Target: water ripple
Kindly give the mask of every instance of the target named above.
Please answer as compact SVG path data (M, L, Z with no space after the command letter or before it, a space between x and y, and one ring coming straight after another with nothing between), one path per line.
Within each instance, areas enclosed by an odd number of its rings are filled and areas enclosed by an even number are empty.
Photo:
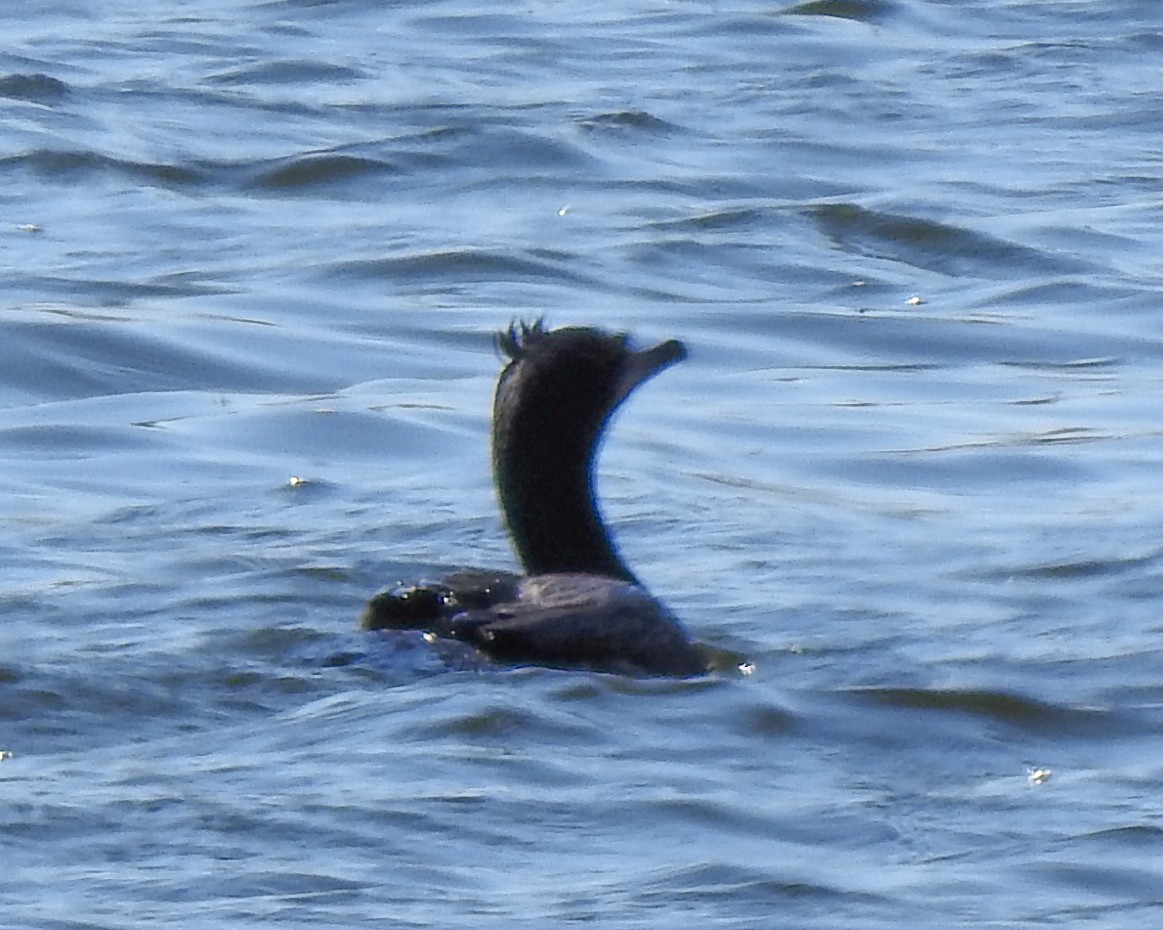
M54 105L62 101L70 92L69 86L63 81L42 73L16 73L0 77L0 97L25 100L43 105Z
M977 716L1012 725L1023 730L1056 732L1082 738L1111 738L1120 732L1133 732L1138 728L1129 714L1116 710L1067 706L1046 702L1015 693L992 691L935 690L911 688L865 688L848 692L857 697L894 708L948 712Z
M958 276L970 275L990 279L996 278L1004 272L1014 276L1080 274L1088 269L1086 263L1011 242L1007 242L963 227L953 226L918 217L871 210L851 203L835 203L812 208L811 217L840 248L862 255L899 262L947 275Z

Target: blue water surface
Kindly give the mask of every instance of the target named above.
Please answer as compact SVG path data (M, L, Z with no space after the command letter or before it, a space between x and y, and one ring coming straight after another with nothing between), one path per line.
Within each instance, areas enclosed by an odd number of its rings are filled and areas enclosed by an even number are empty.
M76 4L13 2L0 55L0 848L0 913L12 930L221 926L478 928L563 927L1007 928L1040 925L1143 929L1163 917L1163 542L1163 111L1158 104L1163 18L1156 2L856 0L524 4L294 0ZM600 461L602 505L629 565L704 643L747 659L742 669L682 682L490 665L411 635L359 632L361 604L379 588L465 566L515 568L490 485L488 431L498 329L539 317L686 341L691 359L646 385L619 414Z

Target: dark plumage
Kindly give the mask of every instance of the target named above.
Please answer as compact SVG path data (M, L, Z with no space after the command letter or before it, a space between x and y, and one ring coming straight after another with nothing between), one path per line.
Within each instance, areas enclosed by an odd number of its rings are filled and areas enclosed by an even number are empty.
M498 337L497 344L509 360L499 378L494 401L492 441L494 479L513 545L527 576L466 570L435 584L394 589L374 596L363 615L364 628L420 629L473 644L485 654L501 660L559 666L577 666L634 674L689 676L706 671L707 663L702 651L690 642L678 621L641 587L615 550L596 507L593 468L604 430L613 412L638 384L687 355L682 343L671 340L645 350L634 350L625 335L578 327L547 330L539 323L514 325Z

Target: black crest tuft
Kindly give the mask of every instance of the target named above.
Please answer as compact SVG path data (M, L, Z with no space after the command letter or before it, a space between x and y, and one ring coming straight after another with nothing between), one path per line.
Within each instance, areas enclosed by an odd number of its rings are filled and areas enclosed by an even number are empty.
M496 347L502 355L512 360L516 360L523 355L526 347L541 338L547 333L544 317L540 317L531 322L514 320L507 329L497 334L494 339Z

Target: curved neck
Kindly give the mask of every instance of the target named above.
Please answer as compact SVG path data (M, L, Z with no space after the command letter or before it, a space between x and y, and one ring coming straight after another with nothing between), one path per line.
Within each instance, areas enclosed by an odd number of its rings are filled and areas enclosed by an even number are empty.
M543 411L498 411L494 419L493 442L493 471L501 505L518 559L527 573L585 572L637 583L616 552L597 510L593 486L593 468L603 424L598 424L591 434L581 435L556 432ZM553 435L553 441L546 443L545 435Z

